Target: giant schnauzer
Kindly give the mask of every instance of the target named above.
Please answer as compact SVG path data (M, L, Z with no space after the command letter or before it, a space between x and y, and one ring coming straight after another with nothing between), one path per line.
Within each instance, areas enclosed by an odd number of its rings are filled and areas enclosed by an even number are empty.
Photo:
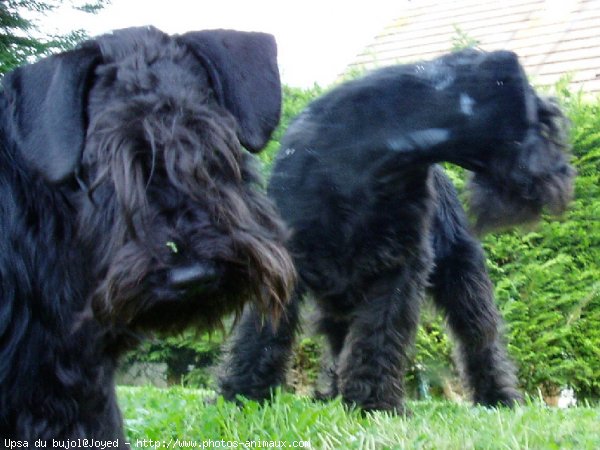
M3 77L0 110L0 437L22 441L55 440L76 447L116 446L127 449L112 381L118 357L148 332L166 332L214 326L224 314L241 309L246 299L252 299L262 313L276 320L293 287L295 272L284 243L287 233L265 193L250 153L261 150L279 120L281 97L275 42L271 35L224 30L202 31L172 37L150 27L118 31L89 41L75 49L17 69Z
M450 161L474 172L469 188L478 231L536 220L544 208L556 213L563 211L571 198L573 171L568 162L565 118L554 102L536 95L514 53L503 51L486 53L468 49L427 62L385 68L335 88L308 106L289 127L275 164L269 191L293 234L290 245L300 279L292 301L286 309L284 326L261 325L255 308L245 313L235 336L220 381L222 392L231 399L238 393L253 398L266 398L271 387L282 384L298 319L298 305L305 292L314 296L320 313L318 328L327 338L335 361L331 373L331 387L324 395L340 395L346 401L366 409L403 410L403 377L418 321L421 299L428 288L458 341L462 370L476 402L485 405L511 404L520 400L514 368L508 358L501 337L501 322L479 242L474 237L453 186L437 163Z

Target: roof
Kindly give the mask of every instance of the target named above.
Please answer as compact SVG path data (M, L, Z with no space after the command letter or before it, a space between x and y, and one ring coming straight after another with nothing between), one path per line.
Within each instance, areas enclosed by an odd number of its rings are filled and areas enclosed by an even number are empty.
M409 3L403 15L393 20L374 39L349 67L349 70L375 67L431 59L450 51L454 46L469 42L484 50L508 49L516 52L534 84L540 86L552 85L565 75L570 75L572 87L591 93L600 93L600 0L455 0L451 2L440 0L414 0Z

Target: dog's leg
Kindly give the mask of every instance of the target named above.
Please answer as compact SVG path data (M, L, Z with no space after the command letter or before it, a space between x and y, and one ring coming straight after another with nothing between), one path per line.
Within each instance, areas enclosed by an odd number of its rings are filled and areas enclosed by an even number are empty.
M270 397L271 389L285 382L286 371L292 352L292 347L299 320L299 303L302 296L301 292L296 292L292 297L279 324L275 325L268 319L263 317L253 306L246 309L231 341L230 347L222 368L222 372L219 378L219 388L224 397L233 401L238 394L252 399L265 399Z
M517 382L514 365L509 360L500 332L501 322L500 315L494 302L492 286L485 269L485 261L478 242L472 239L464 239L453 243L450 255L436 260L435 274L432 278L434 302L445 312L449 325L459 344L458 353L464 376L472 391L475 402L486 405L510 405L520 400L521 396L516 388Z
M479 243L470 233L465 215L448 180L438 176L436 180L438 195L438 207L435 214L433 233L435 260L435 269L430 278L433 297L436 304L445 313L449 325L458 342L459 363L476 402L485 405L511 405L521 400L521 396L516 387L517 383L516 370L507 355L500 331L502 323L501 317L494 302L493 287L486 270L484 254Z
M365 293L365 299L354 311L353 318L339 358L337 372L339 391L346 402L357 405L366 410L385 410L404 413L403 397L404 393L404 376L408 361L408 353L413 342L418 323L419 309L427 271L414 269L422 265L408 260L400 274L389 274L380 276Z

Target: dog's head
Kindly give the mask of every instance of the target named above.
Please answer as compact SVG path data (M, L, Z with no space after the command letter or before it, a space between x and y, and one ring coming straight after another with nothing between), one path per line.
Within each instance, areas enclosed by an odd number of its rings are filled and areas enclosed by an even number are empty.
M536 221L545 209L554 214L559 214L565 211L572 196L575 171L569 164L569 123L556 100L536 93L529 83L516 55L512 52L500 51L487 53L470 50L442 57L438 63L454 71L454 90L459 100L454 102L454 113L460 119L454 133L458 147L450 149L448 160L452 160L473 171L468 187L470 209L476 219L475 227L478 232Z
M52 186L65 192L76 212L81 242L72 244L85 246L97 283L91 300L97 317L134 327L161 329L179 328L188 323L208 324L218 321L222 314L240 307L246 297L253 297L262 310L277 317L292 285L294 270L284 244L286 231L262 190L252 157L243 148L256 152L264 146L279 119L281 96L274 38L270 35L222 30L194 32L172 37L150 27L118 31L85 43L73 51L51 57L7 75L3 85L11 100L16 125L13 134L26 161Z

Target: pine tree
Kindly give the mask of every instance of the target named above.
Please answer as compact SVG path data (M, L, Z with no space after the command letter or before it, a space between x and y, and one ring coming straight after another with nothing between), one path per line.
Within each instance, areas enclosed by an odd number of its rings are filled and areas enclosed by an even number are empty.
M73 32L65 36L43 36L33 21L28 18L30 11L45 14L65 3L61 0L0 0L0 74L5 72L25 62L37 59L41 56L71 47L84 38L85 34L82 30ZM90 3L81 4L77 5L73 0L65 0L75 8L92 13L103 7L109 0L95 0Z

